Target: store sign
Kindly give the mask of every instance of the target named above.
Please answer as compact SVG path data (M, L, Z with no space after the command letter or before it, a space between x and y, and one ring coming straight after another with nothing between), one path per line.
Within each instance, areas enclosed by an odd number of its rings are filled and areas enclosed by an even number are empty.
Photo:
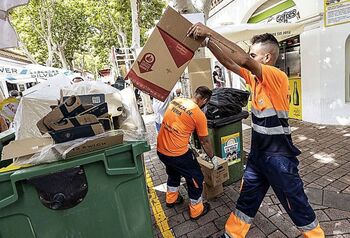
M74 72L72 72L68 70L50 67L47 67L39 65L27 65L23 67L19 67L3 65L0 65L0 78L3 78L9 81L14 81L22 79L48 79L56 77L54 76L62 75L67 76L72 74Z
M300 16L299 12L296 7L292 7L292 8L287 9L275 15L271 16L264 20L258 23L293 23L297 22L300 18Z
M290 78L289 81L289 118L302 120L302 107L301 82L301 78L297 77L295 78Z
M229 165L241 162L241 146L240 133L236 133L223 137L221 137L221 150L222 158L226 160L228 160L228 165Z
M350 22L350 0L324 0L324 23L326 27L342 24Z

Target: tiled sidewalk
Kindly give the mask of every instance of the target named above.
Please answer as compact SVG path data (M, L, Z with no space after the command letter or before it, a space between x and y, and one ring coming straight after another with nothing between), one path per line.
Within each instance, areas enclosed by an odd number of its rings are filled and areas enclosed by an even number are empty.
M350 238L350 127L332 126L322 126L299 121L291 121L294 142L303 151L299 158L300 162L299 169L312 205L316 212L319 220L326 233L326 237ZM169 210L165 205L164 185L167 178L163 164L159 160L156 154L155 147L156 134L151 115L145 118L149 139L153 149L145 155L146 167L152 180L154 187L150 188L157 196L157 204L152 200L153 206L160 204L154 211L154 229L155 237L178 237L182 238L203 237L217 237L223 233L225 223L239 195L239 182L224 188L224 193L219 197L210 201L212 209L208 214L197 221L189 220L186 202L188 198L185 185L181 187L180 192L186 198L185 203ZM270 237L268 238L299 237L300 233L294 226L273 192L269 191L262 204L247 237L251 238ZM244 149L248 152L250 144L250 128L244 131ZM242 122L247 125L251 125L249 119Z

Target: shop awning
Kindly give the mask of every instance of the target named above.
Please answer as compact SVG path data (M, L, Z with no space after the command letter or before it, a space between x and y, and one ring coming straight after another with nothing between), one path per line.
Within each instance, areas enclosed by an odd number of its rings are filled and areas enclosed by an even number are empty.
M286 23L268 24L249 24L225 25L214 29L224 36L230 40L235 42L248 41L255 35L267 33L271 33L280 41L284 40L293 36L301 34L304 30L304 24L296 23Z

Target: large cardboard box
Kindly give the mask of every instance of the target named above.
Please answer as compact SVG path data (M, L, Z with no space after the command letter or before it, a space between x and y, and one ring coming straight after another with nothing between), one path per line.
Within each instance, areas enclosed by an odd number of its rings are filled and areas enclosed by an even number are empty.
M194 95L195 90L200 86L206 86L210 89L213 89L213 84L211 68L211 62L210 58L200 58L196 59L192 59L189 64L188 67L189 80L190 84L191 91L191 95Z
M203 39L194 40L192 37L187 37L187 31L193 24L172 8L168 7L161 18L133 65L127 76L133 83L139 89L162 101L164 101L167 97L184 71L195 52L199 47Z
M214 171L213 165L212 163L202 159L201 157L198 157L197 160L201 167L202 173L203 171L204 179L205 183L212 187L216 187L216 186L220 185L229 179L229 175L228 164L227 160L224 160L220 158L218 158L218 169Z

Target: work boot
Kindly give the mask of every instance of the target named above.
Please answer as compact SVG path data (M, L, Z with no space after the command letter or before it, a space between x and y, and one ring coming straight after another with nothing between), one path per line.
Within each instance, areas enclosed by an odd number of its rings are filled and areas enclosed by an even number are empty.
M166 203L166 205L168 208L172 208L176 205L183 203L184 200L182 196L179 194L177 200L173 203Z
M192 220L197 220L201 217L205 215L209 212L210 208L210 204L206 202L204 202L203 205L203 210L201 214L196 217L192 218L190 215L190 219Z

